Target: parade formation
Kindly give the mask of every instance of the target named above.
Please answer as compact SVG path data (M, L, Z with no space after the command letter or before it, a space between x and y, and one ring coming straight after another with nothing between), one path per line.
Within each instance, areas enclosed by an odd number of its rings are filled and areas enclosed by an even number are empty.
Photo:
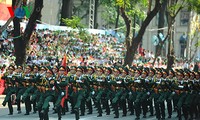
M9 115L13 115L13 105L16 104L18 114L21 114L21 103L25 103L25 115L29 115L32 110L34 113L38 113L40 120L49 120L48 112L51 107L58 116L58 120L67 112L71 112L71 114L75 114L75 119L78 120L82 116L93 113L96 109L98 113L98 117L102 117L104 111L106 115L115 114L114 118L119 118L119 116L125 117L131 115L135 115L137 120L154 116L159 120L163 120L167 118L171 118L173 110L177 112L177 119L180 120L184 119L187 120L200 119L200 77L200 71L192 71L188 69L171 69L168 71L162 68L152 68L140 66L96 66L41 66L35 65L17 66L11 65L7 68L6 72L2 78L5 80L5 92L6 96L2 104L4 106L8 105L9 111ZM122 110L122 115L119 114L119 110ZM50 102L54 105L50 107ZM150 116L146 115L150 112Z

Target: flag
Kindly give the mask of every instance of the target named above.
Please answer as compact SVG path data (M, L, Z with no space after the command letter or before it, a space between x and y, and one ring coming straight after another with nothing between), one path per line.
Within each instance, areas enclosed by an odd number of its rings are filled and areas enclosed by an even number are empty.
M67 67L66 66L66 64L67 58L65 53L64 55L61 66Z
M30 18L31 13L30 12L27 6L24 6L23 9L25 10L25 14L27 18Z
M14 12L12 8L13 7L7 7L9 11L11 17L14 17Z
M65 90L66 88L66 93L64 97L61 99L61 103L59 104L63 107L61 108L64 108L65 99L68 99L68 86L66 86Z
M16 9L14 12L16 17L19 18L23 18L25 15L25 10L21 7L17 8Z

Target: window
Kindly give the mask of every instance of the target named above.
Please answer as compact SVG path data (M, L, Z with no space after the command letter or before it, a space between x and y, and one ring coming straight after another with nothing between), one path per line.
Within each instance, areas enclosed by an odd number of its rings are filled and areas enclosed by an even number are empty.
M186 10L182 10L180 13L180 25L183 26L187 26L189 21L189 16L190 18L189 14L190 16L190 12Z

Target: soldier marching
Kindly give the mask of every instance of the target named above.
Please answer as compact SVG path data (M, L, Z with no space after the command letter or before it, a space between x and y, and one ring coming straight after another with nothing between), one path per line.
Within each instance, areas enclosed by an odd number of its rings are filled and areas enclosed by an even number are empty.
M21 103L25 103L25 115L29 115L32 110L34 113L38 113L40 120L49 120L49 116L50 102L53 102L53 111L58 114L58 120L60 120L65 113L71 110L71 114L74 114L76 120L80 119L81 116L86 116L85 112L88 111L87 114L93 114L96 108L99 117L103 117L104 109L107 116L110 115L113 110L114 118L119 118L120 116L119 110L122 109L122 117L126 117L128 115L135 115L137 120L144 118L144 119L149 117L156 116L157 120L162 120L172 117L172 111L177 112L177 116L178 120L186 119L184 120L200 119L200 71L194 71L178 69L172 69L168 70L161 68L150 68L144 67L112 66L108 67L102 66L45 66L30 65L22 66L18 66L10 65L2 78L5 80L5 85L6 89L5 92L6 96L2 104L4 106L8 105L9 111L9 115L13 115L13 105L17 105L18 114L21 114ZM146 115L150 113L150 116Z

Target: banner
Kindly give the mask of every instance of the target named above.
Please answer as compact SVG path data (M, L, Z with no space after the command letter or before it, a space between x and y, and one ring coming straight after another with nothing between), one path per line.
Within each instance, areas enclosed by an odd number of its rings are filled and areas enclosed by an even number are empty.
M0 79L0 95L2 95L5 89L5 81L2 79Z

